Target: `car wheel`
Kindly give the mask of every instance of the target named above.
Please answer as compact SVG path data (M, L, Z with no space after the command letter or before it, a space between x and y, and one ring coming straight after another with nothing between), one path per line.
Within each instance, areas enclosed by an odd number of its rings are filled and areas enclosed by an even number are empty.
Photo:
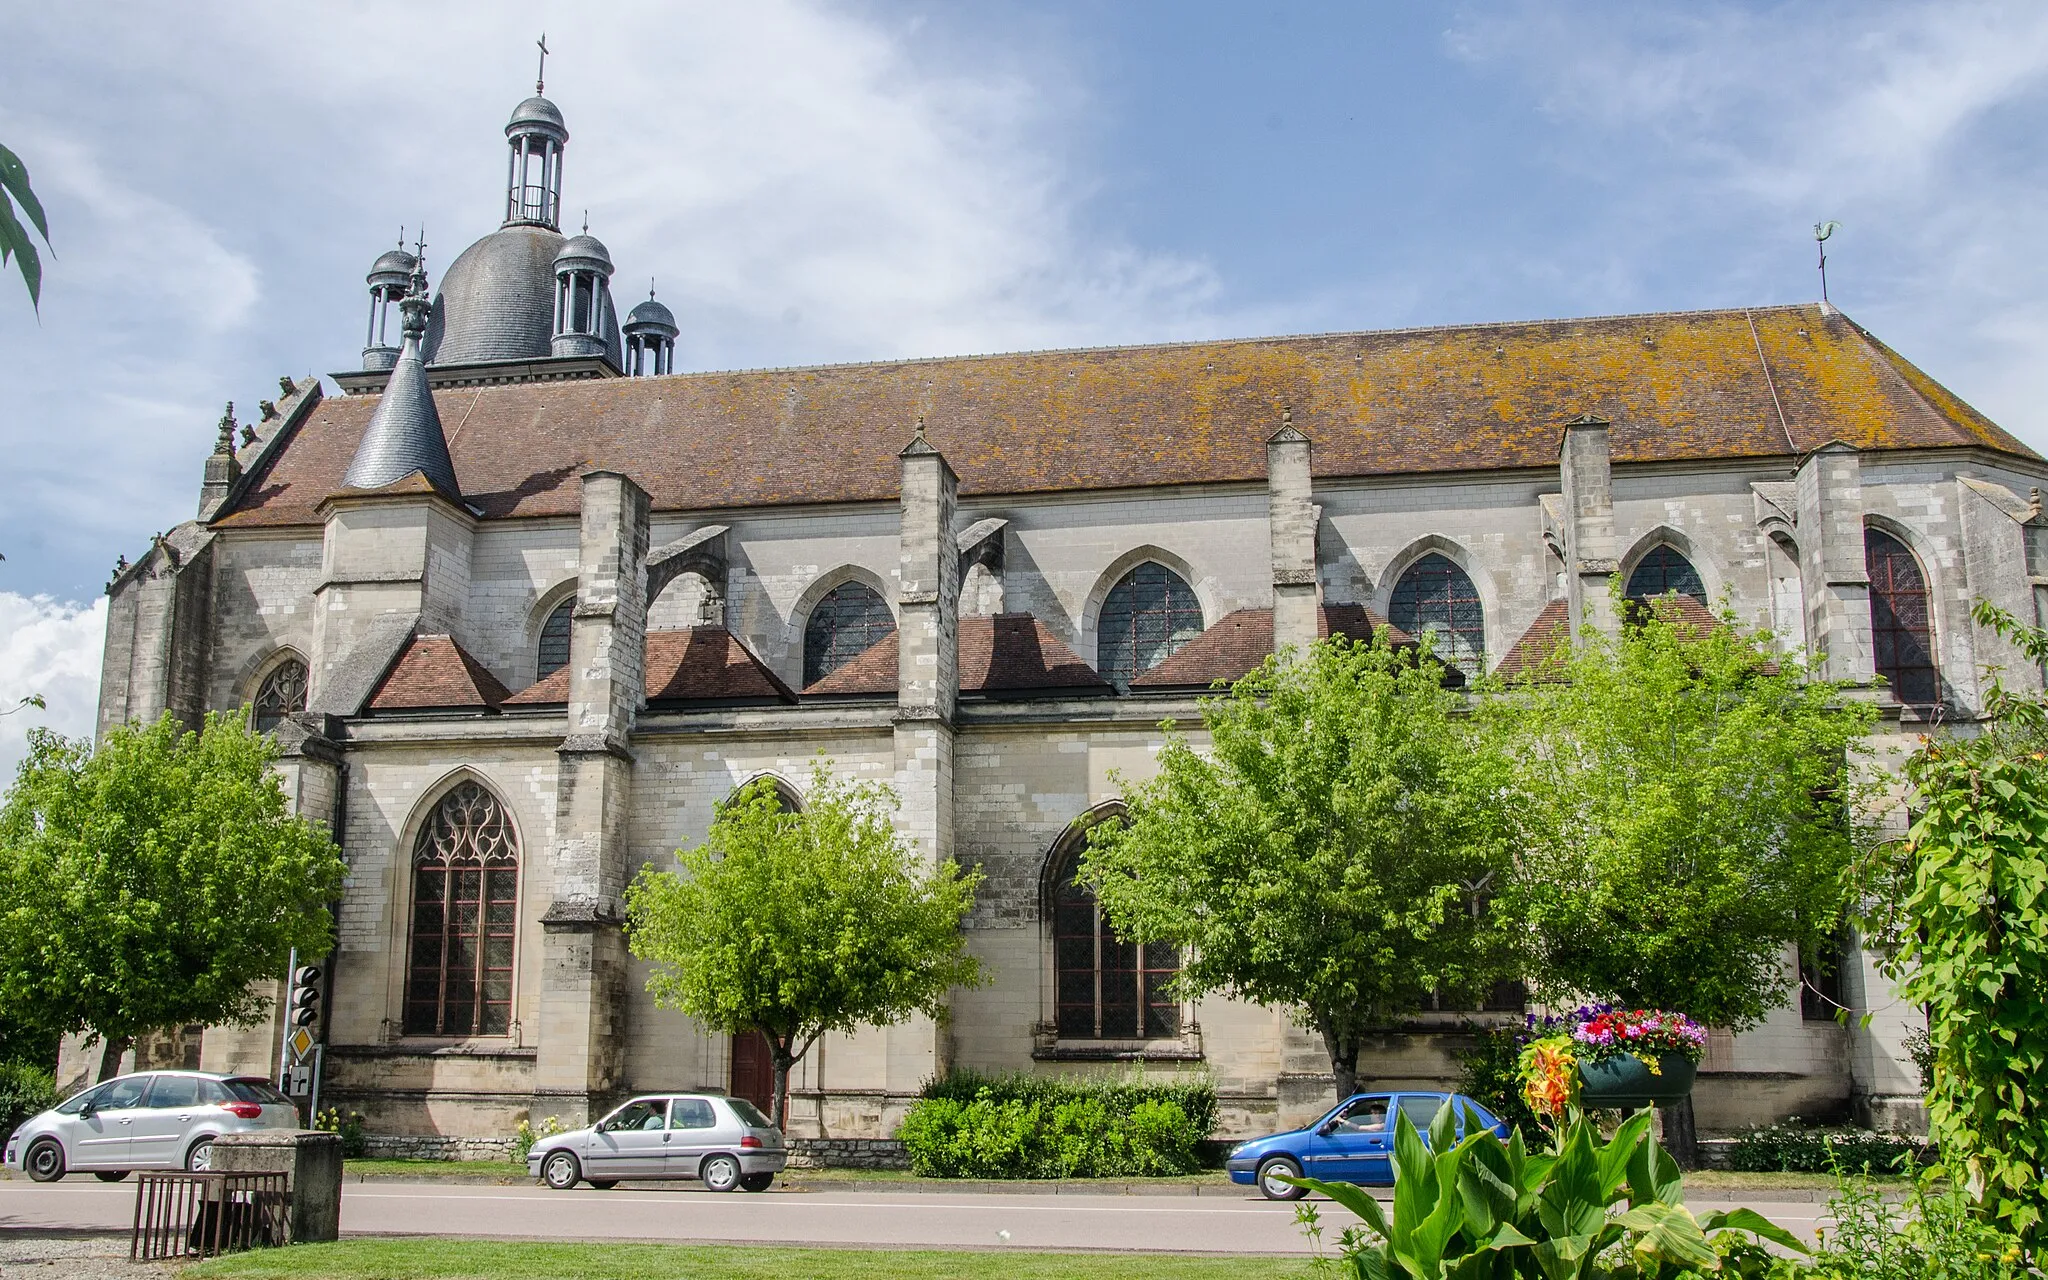
M735 1157L728 1155L715 1155L706 1159L701 1167L700 1178L708 1189L719 1192L730 1192L740 1185L742 1177L741 1165Z
M605 1179L607 1180L593 1180L589 1181L589 1185L595 1189L602 1191L606 1191L612 1189L618 1185L617 1180Z
M549 1154L541 1166L541 1180L550 1188L556 1190L568 1190L573 1188L582 1176L579 1162L571 1152L558 1151Z
M110 1170L108 1171L97 1171L94 1176L103 1182L116 1183L123 1181L128 1175L130 1171L126 1170Z
M32 1144L25 1156L24 1165L31 1179L37 1182L52 1182L65 1177L66 1168L64 1154L60 1144L53 1139L45 1138Z
M212 1162L213 1142L212 1138L203 1138L190 1148L186 1156L185 1167L190 1172L206 1172L211 1170Z
M764 1192L772 1185L774 1174L766 1172L742 1175L740 1186L748 1192Z
M1275 1156L1262 1161L1257 1168L1257 1183L1263 1195L1270 1200L1289 1201L1300 1199L1307 1194L1307 1189L1279 1181L1280 1176L1300 1178L1302 1169L1293 1159L1283 1156Z

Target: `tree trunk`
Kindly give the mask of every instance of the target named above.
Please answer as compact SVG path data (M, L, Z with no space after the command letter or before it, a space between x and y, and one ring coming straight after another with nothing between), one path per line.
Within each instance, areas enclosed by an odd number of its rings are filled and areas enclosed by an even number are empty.
M97 1079L101 1081L110 1079L119 1073L120 1060L133 1043L133 1037L116 1037L103 1035L101 1059Z
M1688 1171L1698 1169L1698 1148L1692 1095L1688 1095L1662 1110L1664 1145L1680 1168Z
M1356 1066L1359 1049L1359 1040L1355 1034L1340 1034L1325 1028L1322 1033L1330 1060L1337 1099L1341 1101L1357 1091L1357 1075Z
M790 1068L793 1064L785 1049L776 1044L772 1052L772 1103L771 1118L776 1129L786 1131L787 1084Z

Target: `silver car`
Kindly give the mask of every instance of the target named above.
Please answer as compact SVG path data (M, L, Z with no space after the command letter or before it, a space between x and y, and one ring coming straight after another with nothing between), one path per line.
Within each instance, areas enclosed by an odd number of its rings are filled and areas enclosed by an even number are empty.
M123 1076L95 1085L23 1123L6 1139L5 1166L40 1182L55 1181L71 1171L92 1172L104 1181L118 1181L135 1169L209 1169L213 1139L224 1133L299 1127L298 1109L266 1079L184 1071L150 1071Z
M650 1094L632 1099L590 1127L552 1135L537 1141L527 1156L528 1171L551 1188L564 1191L585 1180L598 1189L608 1189L625 1179L701 1179L708 1189L722 1192L734 1190L765 1191L787 1163L784 1135L757 1108L744 1099L717 1094Z

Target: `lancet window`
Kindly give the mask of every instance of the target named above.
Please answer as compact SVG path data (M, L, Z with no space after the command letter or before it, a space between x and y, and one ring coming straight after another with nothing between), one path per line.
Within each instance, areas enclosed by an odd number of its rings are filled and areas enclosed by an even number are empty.
M277 727L287 715L305 710L307 701L308 669L304 662L295 657L280 662L264 679L253 702L252 723L257 730L267 732Z
M499 799L474 781L463 781L439 801L415 842L409 964L403 1019L405 1035L458 1037L507 1035L511 1020L519 859L517 835Z

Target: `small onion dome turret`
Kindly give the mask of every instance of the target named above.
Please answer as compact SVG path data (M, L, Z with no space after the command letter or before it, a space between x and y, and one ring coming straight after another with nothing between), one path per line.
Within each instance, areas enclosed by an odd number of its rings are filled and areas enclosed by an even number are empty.
M536 95L525 100L516 107L505 129L508 138L523 134L541 134L553 137L557 143L565 143L569 137L564 117L558 107L545 97Z
M624 328L629 337L644 333L657 334L671 338L678 336L680 331L673 314L668 307L651 297L632 308Z
M366 277L366 283L374 290L381 288L398 290L395 296L402 297L409 287L410 279L417 265L417 260L414 255L402 249L393 249L386 251L377 258Z
M609 279L615 269L608 251L601 241L586 232L569 238L556 253L554 263L557 273L573 270L600 272Z
M632 377L665 375L673 371L674 347L680 330L670 309L656 300L651 287L649 297L633 308L624 327L625 343L625 372Z

